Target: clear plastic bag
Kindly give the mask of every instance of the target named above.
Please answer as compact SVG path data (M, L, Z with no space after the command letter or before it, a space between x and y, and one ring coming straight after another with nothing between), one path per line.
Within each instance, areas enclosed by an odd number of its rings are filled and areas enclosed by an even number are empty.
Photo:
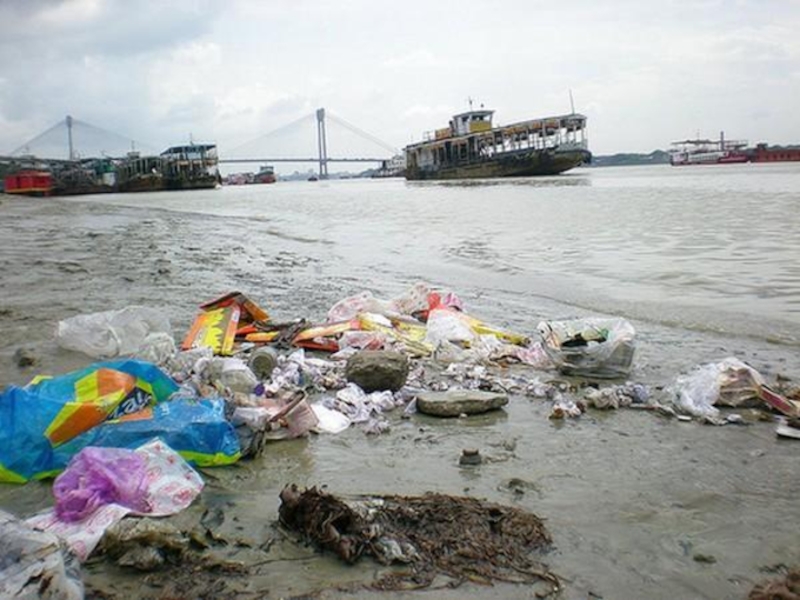
M153 308L138 306L130 306L123 309L75 316L58 322L56 333L56 342L62 348L81 352L95 358L110 358L135 354L142 348L148 335L156 333L165 333L172 337L172 330L168 318L161 312Z
M147 335L138 351L135 354L135 358L148 362L153 363L161 367L165 366L175 355L177 351L174 339L171 334L164 332L157 332Z
M214 357L208 361L207 365L203 372L203 376L207 378L211 383L228 389L234 392L238 392L246 394L251 394L259 382L259 380L245 362L237 358L228 358Z
M623 319L588 318L564 321L548 321L539 323L538 330L543 339L545 351L560 371L565 374L604 378L615 378L627 376L631 369L635 348L635 330L629 322Z

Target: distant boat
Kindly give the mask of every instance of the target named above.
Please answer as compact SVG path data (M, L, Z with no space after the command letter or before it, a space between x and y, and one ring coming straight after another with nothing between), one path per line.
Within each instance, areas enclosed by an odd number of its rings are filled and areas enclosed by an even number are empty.
M586 130L586 117L578 113L528 120L504 126L493 127L492 118L494 111L481 109L454 115L448 127L426 133L424 141L405 147L406 161L405 178L411 180L513 177L522 176L555 175L592 160L587 147Z
M720 132L720 140L700 139L689 139L672 143L672 147L670 151L670 164L677 166L719 164L732 164L748 162L749 156L746 150L747 140L725 140L724 132Z
M221 182L218 166L217 148L214 144L190 144L170 147L158 156L142 156L137 152L132 152L116 166L116 184L119 191L126 192L201 189L212 189Z
M401 177L405 177L406 159L405 155L396 155L390 159L382 161L381 166L370 176L373 178L380 178Z
M253 179L253 183L260 184L268 184L276 182L276 178L273 166L265 165L260 168L259 173L256 173Z

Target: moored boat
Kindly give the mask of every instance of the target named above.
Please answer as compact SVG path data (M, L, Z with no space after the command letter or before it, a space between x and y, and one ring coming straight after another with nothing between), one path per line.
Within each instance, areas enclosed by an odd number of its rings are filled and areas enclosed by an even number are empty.
M5 193L31 196L48 196L52 194L53 190L53 181L52 176L49 172L37 170L23 170L18 172L9 174L4 178L4 189Z
M276 178L273 166L267 165L263 165L260 169L258 173L256 173L253 179L253 183L260 184L268 184L276 182Z
M674 142L670 151L670 164L677 166L712 164L732 164L748 162L749 157L746 151L747 141L743 140L725 140L724 132L720 132L720 140L700 139L690 139Z
M424 141L406 146L406 180L515 177L559 174L591 160L586 134L586 116L577 113L524 121L504 126L492 126L493 111L482 108L455 115L448 126L426 134Z

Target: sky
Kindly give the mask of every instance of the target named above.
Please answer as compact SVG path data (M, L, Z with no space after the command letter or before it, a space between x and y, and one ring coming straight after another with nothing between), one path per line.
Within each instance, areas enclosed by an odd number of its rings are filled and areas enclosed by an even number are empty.
M698 136L716 138L724 129L726 138L778 144L800 143L800 0L406 0L390 3L357 0L0 0L0 155L10 153L69 116L120 136L115 144L157 150L192 140L218 144L221 157L316 155L316 124L311 116L318 107L398 149L421 139L423 133L446 125L451 115L468 109L470 100L493 110L496 125L569 112L571 92L576 111L588 116L589 148L595 155L667 149L672 141ZM385 155L388 150L362 140L335 123L328 122L329 156Z

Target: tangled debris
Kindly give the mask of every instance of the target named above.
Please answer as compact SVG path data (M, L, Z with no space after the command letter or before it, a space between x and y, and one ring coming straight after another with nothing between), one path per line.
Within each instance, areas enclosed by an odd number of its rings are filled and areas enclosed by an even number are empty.
M748 600L800 600L800 567L796 567L788 572L782 579L763 582L755 586L748 596Z
M282 524L323 548L334 551L344 561L354 564L362 555L368 555L385 565L404 562L410 569L383 576L372 584L373 588L384 590L427 588L440 573L454 578L457 584L467 580L487 584L496 581L519 583L548 582L553 593L561 589L557 577L531 559L532 551L548 549L551 539L541 519L532 513L476 499L433 493L417 497L395 496L371 496L345 500L312 487L302 491L293 483L282 490L279 517Z

